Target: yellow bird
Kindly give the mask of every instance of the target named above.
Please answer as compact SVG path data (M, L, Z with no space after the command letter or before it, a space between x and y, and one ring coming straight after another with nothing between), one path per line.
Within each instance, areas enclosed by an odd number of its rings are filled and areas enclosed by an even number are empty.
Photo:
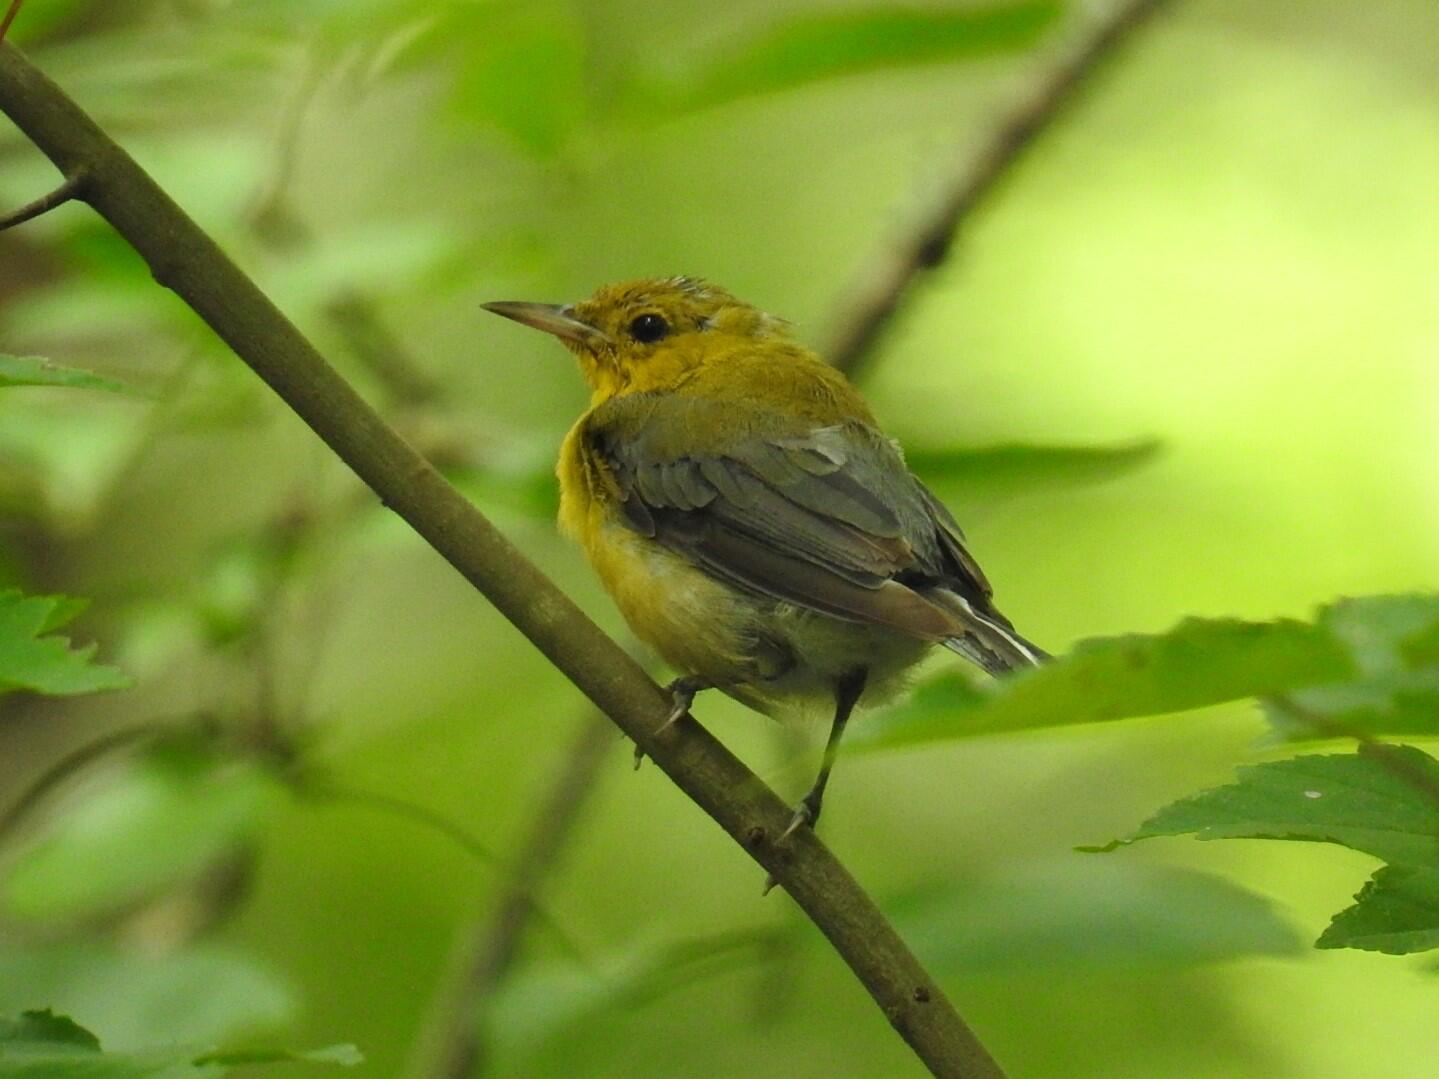
M907 468L899 447L881 432L867 405L843 375L790 337L788 324L699 279L679 277L608 285L574 306L511 302L486 303L487 310L554 335L576 356L593 393L590 407L568 433L558 463L561 527L581 545L634 632L683 675L669 685L674 702L670 723L684 715L698 690L714 687L762 712L821 698L834 708L831 729L817 781L797 807L788 832L816 821L843 730L857 702L883 699L933 644L946 646L993 674L1041 661L1045 653L1021 637L991 602L991 589L950 513Z

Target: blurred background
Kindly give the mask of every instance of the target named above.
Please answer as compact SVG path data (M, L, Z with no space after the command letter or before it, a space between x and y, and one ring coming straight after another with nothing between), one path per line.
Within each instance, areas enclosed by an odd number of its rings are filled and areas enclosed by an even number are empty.
M71 632L134 680L132 689L64 700L12 694L0 700L0 805L10 806L57 764L59 777L7 822L0 855L0 1012L53 1005L121 1049L165 1042L359 1044L358 1077L436 1076L458 1012L488 1075L785 1077L921 1074L868 997L781 893L760 899L761 872L651 766L631 773L628 746L594 722L581 696L438 558L376 502L89 210L72 204L0 237L0 352L43 356L128 384L131 394L27 387L0 393L0 584L91 599ZM847 295L1054 62L1057 48L1109 9L1099 2L879 5L858 0L692 3L359 0L31 0L10 35L142 163L360 386L606 628L623 633L613 606L551 522L550 465L586 395L570 358L551 341L482 313L486 299L568 301L627 276L698 274L781 316L818 347L837 331ZM968 223L950 259L916 288L860 376L879 417L907 446L966 462L935 479L1023 632L1057 652L1088 636L1162 630L1184 616L1303 617L1334 596L1433 587L1439 564L1439 10L1430 0L1175 0L1139 32ZM846 757L824 819L826 839L900 924L994 1053L1017 1076L1420 1076L1439 1058L1434 962L1309 947L1373 864L1339 847L1162 840L1100 860L1071 849L1129 831L1157 807L1265 753L1257 710L1239 705L1176 717ZM484 951L530 833L566 767L576 813L513 957L468 1004L455 986ZM702 697L698 717L789 799L807 786L823 731L783 731L727 701ZM19 206L55 184L51 165L7 123L0 124L0 207ZM971 449L1012 445L1094 447L1092 455L1019 454L1017 467L989 470ZM80 767L72 754L100 738L108 746Z

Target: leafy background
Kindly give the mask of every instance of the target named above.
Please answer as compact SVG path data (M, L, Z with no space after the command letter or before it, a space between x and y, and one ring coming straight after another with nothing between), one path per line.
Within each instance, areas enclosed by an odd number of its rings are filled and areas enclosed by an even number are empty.
M1392 921L1434 899L1435 808L1418 787L1341 743L1302 748L1304 766L1278 740L1315 713L1414 741L1433 734L1434 621L1409 625L1403 662L1377 666L1317 609L1334 598L1432 589L1439 552L1439 270L1432 177L1439 166L1439 14L1429 2L1179 0L1015 173L889 334L865 381L878 413L929 468L1024 631L1059 652L1083 638L1164 631L1189 615L1200 643L1098 645L1008 699L979 699L939 660L913 703L859 728L826 813L826 836L892 915L1014 1075L1413 1075L1439 1052L1433 960L1309 946L1376 868L1384 906L1336 922L1354 940L1395 944ZM578 696L416 539L367 501L325 453L85 209L70 205L0 240L0 535L3 622L0 805L42 792L6 829L0 885L0 1014L53 1006L121 1053L214 1046L359 1044L357 1075L402 1076L416 1058L455 945L494 906L513 852L587 714ZM845 290L1045 63L1046 50L1088 5L759 4L57 1L26 7L12 35L147 166L364 388L607 627L614 610L548 521L548 461L585 396L564 353L477 310L487 298L569 299L624 276L697 272L794 321L805 340L823 344ZM869 1001L779 895L759 900L759 873L652 768L632 774L617 736L518 967L484 1017L494 1074L900 1075L918 1071ZM1213 825L1186 797L1236 799L1295 768L1364 770L1360 782L1393 793L1415 838L1405 847L1160 838L1099 858L1071 848ZM819 732L779 733L735 705L704 699L700 717L786 793L804 787ZM1240 655L1210 696L1125 695L1114 648L1182 660ZM54 183L49 166L8 125L0 129L0 197L17 206ZM1288 618L1256 654L1215 620ZM1181 717L1060 729L1051 722L1143 714L1206 705ZM1118 699L1106 712L1082 689L1088 663ZM112 748L75 770L66 756L100 737ZM98 657L66 652L53 633L100 644ZM1252 812L1227 834L1275 834ZM1361 626L1391 624L1389 608L1367 607Z

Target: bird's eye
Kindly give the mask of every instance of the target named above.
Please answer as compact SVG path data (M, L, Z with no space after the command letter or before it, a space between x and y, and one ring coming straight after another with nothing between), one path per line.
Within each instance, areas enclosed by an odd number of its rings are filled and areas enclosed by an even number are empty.
M654 313L648 313L637 316L629 325L629 333L637 341L643 343L653 343L662 339L668 334L670 327L664 318Z

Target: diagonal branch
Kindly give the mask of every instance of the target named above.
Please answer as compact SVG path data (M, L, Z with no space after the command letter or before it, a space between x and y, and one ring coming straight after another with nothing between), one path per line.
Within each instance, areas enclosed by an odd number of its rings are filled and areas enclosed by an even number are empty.
M805 829L778 843L790 815L782 801L690 716L658 735L669 706L662 689L367 404L282 313L162 189L71 100L11 46L0 44L0 107L66 176L88 167L87 200L146 261L156 281L176 292L331 448L392 509L402 517L655 761L674 782L792 895L864 985L893 1027L936 1076L993 1078L1003 1073L864 891L814 834Z
M455 951L451 975L430 1011L431 1019L420 1041L412 1069L415 1078L466 1079L481 1073L489 1050L482 1033L481 1010L511 970L536 906L535 898L543 878L552 870L596 781L600 766L614 741L614 729L599 715L587 714L566 754L559 774L544 797L492 917L474 922Z
M8 8L3 18L0 18L0 43L4 40L22 5L25 0L11 0Z
M55 189L25 205L5 215L0 215L0 232L10 229L40 216L68 202L79 198L83 184L83 173L77 172L66 177Z
M1072 45L1046 78L997 125L979 152L965 155L934 207L871 259L862 275L839 306L836 331L824 353L834 365L853 377L866 361L882 333L907 298L919 278L945 261L960 230L1045 131L1071 107L1088 79L1130 35L1154 15L1168 0L1117 0L1113 12Z

